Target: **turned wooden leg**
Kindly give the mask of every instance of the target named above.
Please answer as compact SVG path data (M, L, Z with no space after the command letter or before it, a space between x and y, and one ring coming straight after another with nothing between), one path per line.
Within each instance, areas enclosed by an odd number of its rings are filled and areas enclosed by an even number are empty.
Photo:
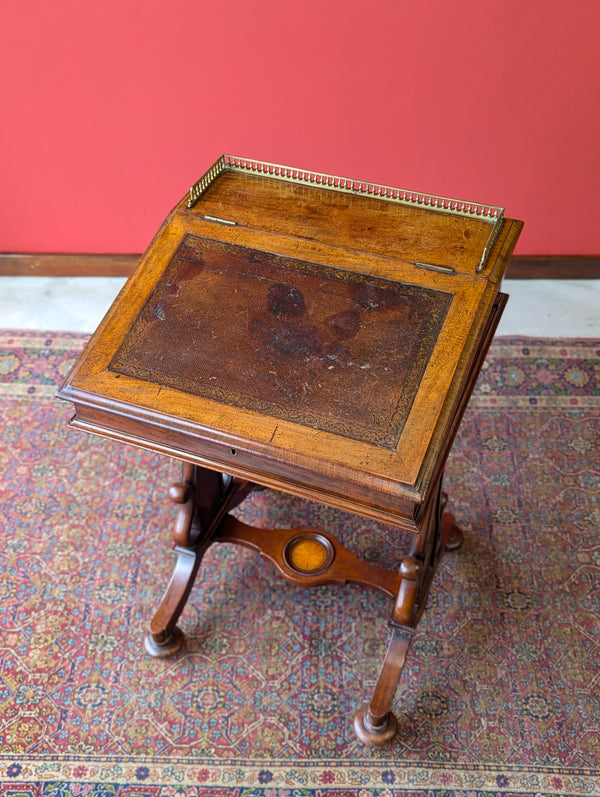
M397 732L398 726L397 720L390 708L406 658L409 649L413 631L408 630L394 629L374 693L369 704L359 708L354 715L353 721L355 733L361 742L371 747L378 747L385 746L391 743Z
M441 489L441 479L436 492L437 499L430 503L422 518L422 531L412 542L409 556L405 557L400 568L401 582L390 622L392 630L392 636L373 695L369 704L360 708L354 715L354 729L359 739L368 746L377 747L391 743L397 731L397 720L390 709L404 666L414 632L425 606L434 574L443 550L456 550L462 543L463 535L452 514L445 511L448 497Z
M145 638L145 648L150 655L161 658L172 656L182 647L184 639L182 632L175 625L185 605L199 566L200 558L194 549L192 541L192 526L195 512L194 489L194 467L186 463L183 467L183 481L172 484L169 490L169 496L174 503L178 505L178 509L173 537L173 546L177 556L175 568L159 607L150 624L149 630Z
M413 625L419 577L422 570L420 561L410 556L404 559L401 565L400 572L402 579L391 618L392 636L373 695L369 704L358 709L354 716L354 730L360 740L368 746L376 747L388 745L397 733L397 719L390 709L406 659L414 631Z
M152 656L162 658L172 656L181 649L185 637L177 626L177 622L186 603L195 580L203 556L225 515L251 491L252 484L224 477L220 474L185 462L183 469L183 481L170 486L169 497L178 507L173 538L173 548L177 557L174 570L160 604L151 622L145 640L146 651Z

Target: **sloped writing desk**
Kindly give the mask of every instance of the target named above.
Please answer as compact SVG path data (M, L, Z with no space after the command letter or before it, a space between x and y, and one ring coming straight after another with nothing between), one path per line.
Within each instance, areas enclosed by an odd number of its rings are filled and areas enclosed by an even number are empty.
M447 512L441 486L445 461L507 297L498 290L522 223L504 218L501 208L446 199L223 155L171 212L57 395L75 404L74 427L174 456L183 461L182 481L170 487L170 496L178 507L174 530L175 570L147 634L146 649L152 656L172 656L183 644L176 622L189 596L204 551L214 542L227 541L255 548L293 582L306 585L355 582L389 594L391 638L373 696L354 716L355 733L368 745L389 743L398 727L390 707L416 625L422 612L441 550L460 545L461 533ZM256 486L273 488L343 509L414 533L398 573L360 561L325 530L304 528L267 531L245 525L228 513Z

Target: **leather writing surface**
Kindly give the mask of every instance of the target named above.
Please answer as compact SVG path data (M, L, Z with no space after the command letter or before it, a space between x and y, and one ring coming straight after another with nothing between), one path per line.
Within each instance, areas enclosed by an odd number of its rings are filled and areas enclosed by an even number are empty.
M111 362L110 371L302 425L394 450L453 297L448 293L187 234L182 241Z

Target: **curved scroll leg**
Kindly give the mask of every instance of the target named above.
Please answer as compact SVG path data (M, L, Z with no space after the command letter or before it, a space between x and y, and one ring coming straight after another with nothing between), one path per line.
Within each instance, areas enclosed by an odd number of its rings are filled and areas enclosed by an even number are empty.
M414 631L413 623L415 612L415 601L422 571L421 563L413 557L408 556L403 559L400 569L402 579L391 619L392 635L374 692L369 705L359 708L354 717L354 730L360 741L369 746L376 747L388 745L396 734L398 726L397 720L390 708L406 659Z
M390 709L404 666L414 631L424 610L432 581L440 556L444 550L455 550L462 544L463 534L451 513L445 511L448 499L447 494L441 491L441 478L436 490L437 498L431 502L423 515L421 533L413 540L409 555L403 559L400 570L402 579L391 619L392 636L372 698L368 706L361 707L354 716L354 729L359 739L365 744L371 746L384 746L391 742L397 730L397 721Z
M188 463L183 463L183 481L170 485L169 496L178 507L173 538L173 545L177 558L172 576L158 608L150 624L149 630L145 638L145 648L150 655L161 658L172 656L181 649L185 637L177 626L177 622L186 603L198 572L202 558L227 513L243 500L254 487L252 483L234 478Z
M168 585L160 605L150 624L149 630L144 639L145 650L151 655L158 658L166 658L174 655L180 650L184 643L184 634L177 626L178 619L186 603L200 564L201 556L192 551L180 549L177 551L177 560L172 577Z
M194 503L193 466L184 464L184 482L173 483L169 490L169 496L173 502L179 505L174 532L174 548L177 554L177 560L172 576L159 606L152 620L144 641L146 651L154 657L163 658L175 655L182 647L184 640L183 634L176 624L185 605L197 573L201 557L192 547L191 538L192 524L194 516Z
M404 629L393 629L391 638L383 665L373 695L369 704L359 708L354 715L353 722L355 732L359 740L370 747L379 747L388 745L396 735L398 727L397 719L390 709L409 649L412 636L412 630Z

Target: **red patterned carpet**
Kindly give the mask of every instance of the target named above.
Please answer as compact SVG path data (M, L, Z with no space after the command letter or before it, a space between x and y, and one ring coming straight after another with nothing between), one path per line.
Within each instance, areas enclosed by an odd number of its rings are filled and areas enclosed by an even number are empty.
M451 456L446 482L455 513L467 536L462 550L444 557L394 705L401 731L390 751L374 752L361 746L352 735L350 717L371 691L387 640L388 599L378 593L353 587L305 590L286 583L253 552L224 545L211 548L181 623L189 638L184 652L169 661L154 660L143 654L143 633L170 574L172 505L165 498L167 485L180 474L176 462L68 429L69 407L53 399L54 389L85 344L81 334L0 332L0 633L0 795L185 795L191 797L294 797L383 795L600 795L600 340L495 340ZM375 561L397 564L398 552L384 526L266 490L248 500L239 510L248 522L277 525L316 525L335 532L348 547Z

